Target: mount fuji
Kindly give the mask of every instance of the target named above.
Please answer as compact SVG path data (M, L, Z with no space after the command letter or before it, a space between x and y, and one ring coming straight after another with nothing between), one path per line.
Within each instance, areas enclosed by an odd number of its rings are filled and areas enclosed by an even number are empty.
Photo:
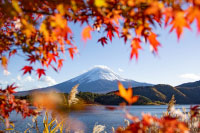
M29 93L36 90L39 91L44 91L55 90L59 92L66 93L70 92L71 89L74 85L79 84L78 90L82 92L88 92L101 93L105 93L118 90L117 82L120 81L125 87L129 87L129 86L133 87L144 86L152 86L152 84L142 82L138 82L133 80L123 78L114 72L109 68L105 66L97 66L88 71L76 77L64 82L51 86L44 88L37 89L29 91L19 92L17 93L20 95L28 94Z

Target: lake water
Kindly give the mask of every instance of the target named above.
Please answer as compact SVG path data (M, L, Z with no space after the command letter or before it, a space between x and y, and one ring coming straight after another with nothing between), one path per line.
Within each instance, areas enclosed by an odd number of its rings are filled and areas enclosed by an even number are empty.
M92 111L73 112L73 113L70 114L70 121L73 126L79 128L77 127L82 124L77 124L77 123L81 123L85 125L84 126L85 133L89 133L93 131L92 130L95 124L99 124L104 125L106 126L106 130L108 133L112 131L112 127L116 128L124 125L125 114L123 110L109 110L105 109L105 106L91 106L92 110ZM149 105L143 106L144 105L140 105L138 106L127 106L126 109L132 114L141 118L141 113L149 113L152 115L156 115L159 117L166 111L167 107L167 105L161 105L157 106L153 105ZM11 122L12 120L15 124L15 129L18 131L22 132L26 130L29 126L27 123L32 123L32 118L30 118L22 119L20 115L13 112L11 115ZM37 118L39 127L41 130L43 127L43 118L44 114L43 114ZM183 107L188 111L190 107L190 105L176 105L176 109L182 109ZM1 126L0 128L1 130Z

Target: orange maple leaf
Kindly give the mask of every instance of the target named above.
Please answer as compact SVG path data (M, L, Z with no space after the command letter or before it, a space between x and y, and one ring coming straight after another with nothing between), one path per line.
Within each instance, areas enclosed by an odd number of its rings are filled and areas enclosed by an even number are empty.
M5 56L2 56L1 58L1 62L2 66L6 69L7 68L8 60Z
M84 28L82 32L82 38L86 43L87 39L91 39L91 33L89 33L93 30L92 27L88 26Z
M60 68L64 65L63 64L64 59L59 59L58 62L58 69L62 69Z
M48 66L52 61L52 59L55 63L56 61L56 57L55 59L56 55L57 54L48 53Z
M164 19L165 23L164 21L165 27L165 29L168 25L169 21L173 15L172 16L173 12L172 8L168 7L170 8L165 8L164 11L163 15L164 13L165 16L165 21Z
M158 36L154 33L152 31L148 37L148 39L150 43L153 48L153 49L157 54L158 50L158 46L162 46L161 45L157 40L156 37Z
M196 7L197 8L191 7L189 7L187 11L188 11L188 13L186 17L190 24L196 19L197 22L198 32L200 32L200 9Z
M136 35L140 37L142 33L143 29L144 31L144 26L142 25L137 28L135 30Z
M132 59L134 55L135 56L137 60L138 58L138 50L143 48L140 46L141 40L138 38L134 38L131 43L131 48L132 48L130 56L130 59Z
M126 90L123 85L119 82L118 83L119 92L115 93L126 100L129 104L133 104L133 103L137 102L139 97L137 96L133 96L133 92L132 88L129 88Z
M179 40L180 38L180 37L183 31L183 27L184 29L185 27L189 29L191 29L190 26L186 20L185 15L186 14L182 11L180 11L176 13L174 18L171 22L170 25L172 25L172 29L171 27L170 32L174 31L172 30L176 30L176 33Z
M75 53L78 53L78 51L77 47L70 47L72 48L68 48L69 53L71 58L73 59Z

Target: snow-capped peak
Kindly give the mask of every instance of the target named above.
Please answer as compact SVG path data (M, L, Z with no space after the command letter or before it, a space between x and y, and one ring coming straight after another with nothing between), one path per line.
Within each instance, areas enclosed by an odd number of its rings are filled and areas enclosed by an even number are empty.
M72 79L70 80L73 82L78 81L79 83L84 82L90 82L95 81L100 79L104 80L108 80L112 81L115 80L124 81L125 79L121 77L117 74L112 71L113 70L106 66L97 65L99 66L96 66L91 69L87 72L82 74L79 76Z

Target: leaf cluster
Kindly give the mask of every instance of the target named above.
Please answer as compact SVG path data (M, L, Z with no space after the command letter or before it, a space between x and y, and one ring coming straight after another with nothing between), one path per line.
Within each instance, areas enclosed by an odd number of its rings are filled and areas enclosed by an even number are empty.
M23 54L23 55L30 64L22 68L25 74L34 71L36 72L38 76L45 75L45 69L50 67L57 71L62 67L65 51L67 51L72 59L74 58L74 54L79 53L73 39L73 34L75 31L69 27L69 23L78 23L81 25L86 25L82 32L82 39L86 42L87 40L92 38L91 32L97 31L103 33L101 37L96 41L101 43L104 47L108 40L112 41L113 37L117 36L120 38L124 39L124 43L129 42L131 48L130 59L134 57L138 58L138 51L142 49L142 43L149 43L154 53L158 53L158 47L161 45L157 38L158 36L155 32L155 27L160 26L170 27L170 32L175 31L179 40L185 28L191 29L190 26L195 20L197 24L198 32L200 31L200 4L198 0L137 0L134 1L130 0L101 0L101 3L97 0L80 0L78 1L74 0L56 1L48 0L44 1L36 0L22 1L24 0L2 1L0 3L0 60L3 67L6 68L8 63L9 58L15 55ZM34 68L36 62L42 65L42 68Z

